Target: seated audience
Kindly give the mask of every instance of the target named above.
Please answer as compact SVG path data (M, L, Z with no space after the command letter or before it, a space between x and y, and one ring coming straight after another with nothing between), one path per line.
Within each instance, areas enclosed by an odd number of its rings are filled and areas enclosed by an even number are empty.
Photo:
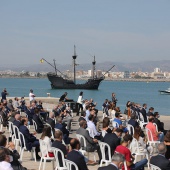
M18 152L15 148L15 146L13 142L8 142L7 144L7 139L5 135L0 135L0 148L6 148L8 149L11 160L10 163L13 169L16 170L28 170L22 166L19 160L20 156ZM4 170L3 168L2 170Z
M166 150L167 148L165 155L166 159L170 159L170 130L168 130L164 138L164 143L166 146Z
M107 117L106 116L103 120L103 124L102 133L103 138L106 134L107 133L112 133L112 131L109 127L110 123L110 119Z
M125 159L123 155L119 153L115 153L112 157L112 161L108 166L100 167L99 166L98 170L117 170L122 169L122 167L124 163Z
M81 120L82 120L86 121L86 113L87 112L83 111L82 110L81 115L78 120L79 123Z
M154 112L154 123L156 123L158 130L159 131L163 132L164 134L165 135L167 131L167 130L164 129L164 123L159 120L160 116L158 112Z
M39 113L39 109L36 108L34 111L35 111L35 114L33 116L33 120L36 122L37 126L36 132L38 133L42 133L42 131L44 127L44 125L41 119L40 118ZM32 102L32 104L33 104L33 103Z
M47 122L51 127L54 135L55 133L55 120L54 113L52 112L49 113L49 119L48 117Z
M39 145L39 140L33 135L37 134L34 132L34 134L30 133L28 127L27 129L28 122L28 118L24 117L23 117L21 121L21 126L19 128L20 132L24 135L25 141L26 146L27 150L31 151L33 146L34 148L35 146L36 155L36 159L39 160L42 158L38 155L39 150L40 152Z
M119 128L124 130L122 131L125 133L129 132L128 131L128 129L124 126L122 125L122 121L120 117L120 113L116 112L115 115L114 121L118 123L119 124ZM117 126L116 128L118 128Z
M40 139L42 139L45 143L46 144L49 156L50 157L54 157L54 154L53 154L51 146L52 146L51 132L51 128L49 126L45 126L44 128ZM47 149L45 148L44 148L45 150Z
M11 159L10 161L10 153L8 149L4 148L0 148L0 169L3 170L14 170L12 167L10 163Z
M80 147L80 143L78 139L74 138L72 140L71 138L70 145L72 149L71 152L68 153L67 158L67 159L72 161L77 165L79 170L88 170L86 163L84 159L84 157L79 151Z
M170 170L170 161L166 158L165 157L166 149L166 145L163 143L159 143L157 149L158 147L158 155L154 156L152 156L150 160L150 164L152 164L158 167L162 170Z
M121 145L117 146L115 151L116 153L120 153L124 155L126 162L127 168L128 170L133 169L137 170L141 169L141 170L143 169L144 170L144 167L147 163L148 162L147 159L144 159L134 164L133 161L134 161L134 157L131 155L131 151L128 148L128 147L132 141L132 139L133 139L131 135L128 134L123 137L123 141ZM122 169L124 170L124 165Z
M161 131L157 132L156 127L153 123L154 123L154 118L152 115L148 117L150 118L148 119L149 121L147 125L146 124L146 128L150 130L151 132L151 134L149 132L149 140L151 140L151 136L150 135L152 134L153 138L154 141L158 141L163 142L164 136L164 135Z
M119 128L116 129L116 130L111 133L107 133L104 138L104 142L108 144L110 146L111 152L111 157L113 155L117 146L120 145L122 133L123 133L123 130Z
M87 126L90 130L90 136L95 138L99 140L101 140L101 133L98 132L94 123L94 115L91 115L90 113L89 120L87 123Z
M100 148L98 144L98 140L94 138L91 138L89 134L88 130L86 130L87 126L87 122L82 120L81 122L80 120L79 126L80 124L80 128L76 131L76 133L81 135L85 137L86 141L86 148L84 148L84 144L81 140L81 144L82 148L83 148L88 152L95 152L93 151L97 150L99 158L99 162L100 164L101 157L101 153Z
M56 129L58 129L62 131L63 135L63 139L66 144L69 144L70 143L69 132L66 128L67 125L64 123L62 123L62 117L58 117L58 123L56 123L55 128Z
M65 158L67 157L67 150L66 146L62 143L63 135L62 131L58 129L55 131L55 140L52 144L52 147L60 149L63 153ZM62 167L63 166L62 162L62 158L60 154L58 156L59 161L59 165Z

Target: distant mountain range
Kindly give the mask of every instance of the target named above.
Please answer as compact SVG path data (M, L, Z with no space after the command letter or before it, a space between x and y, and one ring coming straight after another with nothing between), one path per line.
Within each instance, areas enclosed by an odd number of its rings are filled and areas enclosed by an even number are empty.
M163 72L164 71L170 72L170 60L163 60L159 61L148 61L132 63L115 62L109 61L101 63L96 63L96 70L108 71L107 70L112 67L111 66L115 65L116 66L112 69L113 73L114 71L116 72L120 71L120 72L124 71L137 72L135 71L149 72L153 72L156 67L160 68ZM19 72L25 70L23 71L38 72L45 72L54 71L54 70L51 66L46 63L42 63L44 64L36 64L20 66L15 65L11 65L1 66L0 64L0 71L8 70L17 71ZM81 64L76 67L76 70L82 70L86 71L91 69L93 65L89 64ZM61 71L72 70L72 66L67 64L66 65L62 64L64 65L57 65L57 69Z

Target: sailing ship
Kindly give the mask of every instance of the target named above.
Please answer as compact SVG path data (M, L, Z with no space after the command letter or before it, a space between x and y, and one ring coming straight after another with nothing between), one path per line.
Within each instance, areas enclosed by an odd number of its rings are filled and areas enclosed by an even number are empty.
M106 70L105 74L100 77L97 77L95 73L95 64L96 66L95 55L94 57L94 61L92 63L92 77L88 79L85 83L79 84L76 83L76 60L77 56L76 53L76 49L74 45L74 55L72 57L73 61L73 65L74 73L73 80L71 79L56 68L56 64L54 59L53 62L54 60L54 65L53 65L43 58L40 60L41 62L44 61L48 63L50 65L55 69L55 72L51 73L52 72L47 73L48 80L51 82L51 88L54 89L81 89L96 90L98 89L100 84L105 78L105 76L104 75L110 71L114 66L114 64L107 72ZM59 76L57 73L58 71L60 74Z

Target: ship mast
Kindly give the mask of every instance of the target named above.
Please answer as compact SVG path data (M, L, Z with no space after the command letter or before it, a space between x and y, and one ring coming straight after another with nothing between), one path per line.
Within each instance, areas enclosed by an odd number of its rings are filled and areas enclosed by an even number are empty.
M95 55L94 57L94 61L92 63L92 77L94 80L95 76L95 66L96 62L95 59Z
M72 56L73 60L73 64L74 74L74 82L76 85L76 69L75 71L76 61L77 56L76 53L76 46L74 44L74 55Z

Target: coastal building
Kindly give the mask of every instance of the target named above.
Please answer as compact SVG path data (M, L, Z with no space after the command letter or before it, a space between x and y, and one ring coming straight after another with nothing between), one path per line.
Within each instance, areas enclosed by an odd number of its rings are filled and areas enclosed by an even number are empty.
M128 71L124 71L124 75L123 78L130 78L130 72Z

